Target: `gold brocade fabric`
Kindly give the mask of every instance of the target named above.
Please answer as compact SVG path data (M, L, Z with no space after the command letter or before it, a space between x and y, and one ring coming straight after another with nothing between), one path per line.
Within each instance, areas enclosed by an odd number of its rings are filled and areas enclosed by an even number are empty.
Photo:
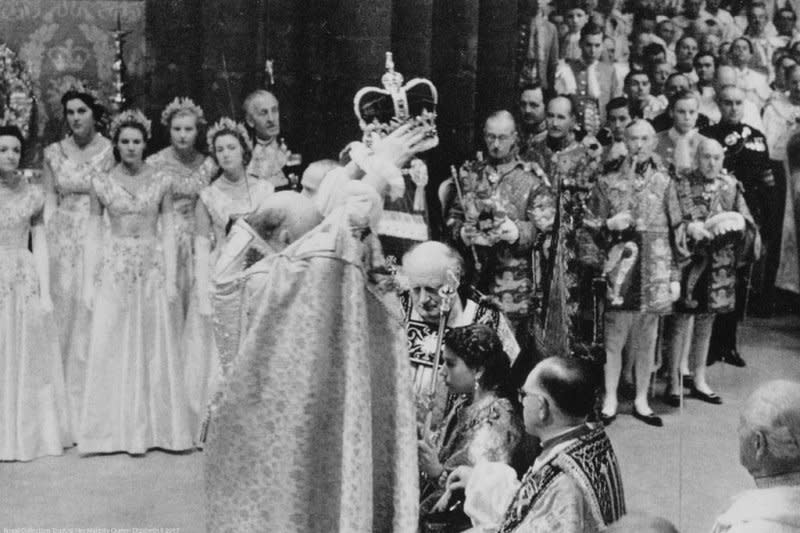
M209 532L374 532L414 532L417 525L418 494L416 436L407 345L400 302L393 294L381 295L370 286L366 275L371 263L369 247L351 227L343 208L334 212L321 225L282 252L267 257L249 269L242 283L243 294L257 295L258 300L241 305L246 311L240 347L229 367L218 404L210 422L206 448L206 484ZM239 321L237 312L216 319Z

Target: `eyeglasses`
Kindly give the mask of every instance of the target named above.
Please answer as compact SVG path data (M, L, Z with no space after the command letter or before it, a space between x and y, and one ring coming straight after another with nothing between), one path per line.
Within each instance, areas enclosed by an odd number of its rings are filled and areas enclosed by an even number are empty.
M496 141L503 142L509 141L513 136L509 135L500 135L486 134L485 139L487 143L491 143Z

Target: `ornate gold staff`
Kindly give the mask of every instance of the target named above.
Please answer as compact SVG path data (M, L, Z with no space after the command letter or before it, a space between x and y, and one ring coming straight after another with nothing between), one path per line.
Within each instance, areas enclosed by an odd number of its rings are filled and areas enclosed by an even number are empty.
M443 349L443 339L453 302L459 283L458 277L453 270L448 269L446 274L447 282L439 289L438 293L440 297L440 315L437 336L437 340L433 368L434 372L429 391L429 395L432 400L435 395L438 378L438 372L441 361Z
M466 208L463 194L458 173L454 165L451 165L451 174L456 190L458 199L464 213L466 214ZM470 246L476 271L480 271L482 267L474 243L471 243Z

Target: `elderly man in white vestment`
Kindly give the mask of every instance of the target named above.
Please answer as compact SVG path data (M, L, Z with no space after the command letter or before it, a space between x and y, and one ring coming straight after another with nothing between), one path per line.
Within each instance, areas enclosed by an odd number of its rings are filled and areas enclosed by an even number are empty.
M531 372L520 392L526 431L541 440L542 452L519 482L512 467L498 463L482 462L473 467L460 467L452 472L447 482L449 495L465 490L464 511L472 520L474 533L589 533L603 530L625 513L625 502L621 478L615 453L602 425L596 426L586 422L594 407L600 380L588 362L574 358L550 357L540 362ZM440 504L446 506L451 504L446 493Z
M713 533L800 533L800 383L786 380L775 380L762 385L747 399L740 418L739 437L740 461L754 479L756 488L739 494L726 512L719 516L714 525Z
M210 419L207 443L206 485L209 532L330 532L415 531L417 522L418 492L415 424L407 346L399 297L376 282L385 270L377 235L371 230L380 218L384 191L401 192L403 181L399 169L422 137L403 126L369 151L360 145L351 165L332 171L324 179L314 205L300 194L267 199L247 220L252 232L238 221L216 267L215 313L217 334L222 338L222 352L230 355L223 371L223 382ZM300 220L313 227L315 209L326 218L305 235ZM263 243L243 255L237 252L260 239ZM249 267L248 256L266 255Z

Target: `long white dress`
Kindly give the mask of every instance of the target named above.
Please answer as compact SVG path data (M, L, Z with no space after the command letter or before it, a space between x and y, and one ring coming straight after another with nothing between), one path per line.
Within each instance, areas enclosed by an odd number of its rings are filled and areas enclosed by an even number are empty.
M175 250L163 250L156 231L164 196L171 194L170 178L146 165L138 178L149 183L130 190L121 184L117 168L93 178L93 188L100 202L107 210L110 226L103 244L99 277L94 302L78 443L80 453L103 453L121 451L140 455L151 448L183 450L193 446L188 406L183 385L183 373L179 348L180 312L176 301L169 301L167 294L165 255ZM162 223L170 224L170 219L162 217Z
M109 170L114 163L111 141L98 135L99 148L96 154L84 162L78 162L69 156L67 144L74 142L70 138L48 145L44 151L45 163L50 169L57 198L55 209L47 225L47 237L50 262L50 285L66 380L67 396L72 428L77 429L80 402L83 391L85 353L88 341L88 330L81 326L88 322L88 311L81 301L83 289L83 246L89 215L89 194L91 187L91 176L99 172Z
M53 324L53 315L42 308L40 297L40 286L33 255L28 249L28 240L33 220L43 215L44 193L33 185L23 183L13 193L0 196L0 461L26 461L46 455L62 455L64 447L71 445L58 334Z
M199 439L201 427L206 415L208 406L218 385L221 374L219 354L213 333L212 316L202 316L199 309L198 287L196 283L190 299L189 307L183 333L182 349L185 359L185 384L194 423L195 433ZM274 191L272 184L265 180L248 177L246 182L234 184L222 177L200 192L199 197L211 220L211 235L207 236L216 244L209 255L209 272L213 271L229 222L237 217L251 212L266 197ZM204 279L196 282L203 283Z
M195 209L200 191L209 185L218 168L211 157L199 157L193 165L186 165L177 159L174 149L170 146L148 157L145 162L170 176L172 182L173 200L177 249L177 274L176 278L182 311L187 312L192 285L194 281L194 238L196 231Z

